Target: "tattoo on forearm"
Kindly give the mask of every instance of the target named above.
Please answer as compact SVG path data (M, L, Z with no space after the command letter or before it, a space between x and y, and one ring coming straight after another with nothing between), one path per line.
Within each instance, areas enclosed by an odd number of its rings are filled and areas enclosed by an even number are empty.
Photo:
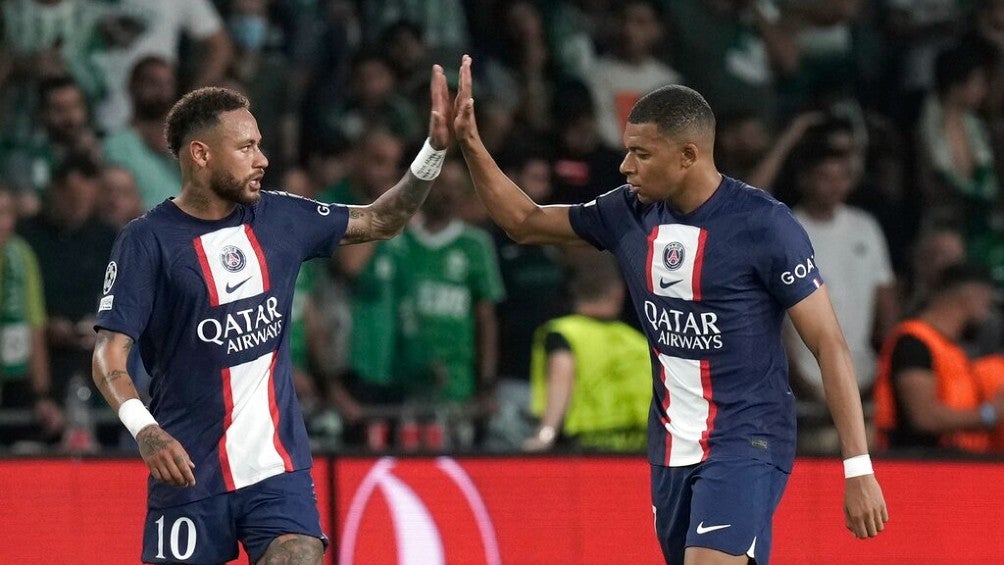
M104 375L104 383L109 386L113 384L117 380L123 377L129 377L128 372L124 370L114 370Z
M367 210L355 209L350 210L350 223L345 235L346 243L356 243L389 237L399 232L420 207L428 194L432 185L432 181L425 181L417 178L409 172L404 178L375 201ZM367 214L371 214L370 222L363 221Z

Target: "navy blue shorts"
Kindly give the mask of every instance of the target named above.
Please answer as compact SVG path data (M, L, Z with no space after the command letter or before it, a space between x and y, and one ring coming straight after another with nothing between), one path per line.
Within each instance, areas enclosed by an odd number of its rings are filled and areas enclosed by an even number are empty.
M252 563L256 563L264 554L271 542L282 534L301 534L321 539L326 548L329 542L321 530L312 477L308 469L273 476L253 485L186 504L167 508L149 508L145 522L142 558L144 563L177 563L213 565L225 563L238 557L238 540L242 543Z
M652 466L651 481L653 508L656 533L667 564L683 565L685 548L693 546L710 548L734 555L748 554L759 565L768 564L771 544L771 523L773 514L782 496L789 474L768 463L752 460L716 460L690 466L674 467Z

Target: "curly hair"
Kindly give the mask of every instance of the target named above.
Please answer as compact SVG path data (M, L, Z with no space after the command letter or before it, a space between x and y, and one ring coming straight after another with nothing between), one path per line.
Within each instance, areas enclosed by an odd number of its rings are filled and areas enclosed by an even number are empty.
M165 135L170 151L177 158L186 138L194 132L219 123L219 115L224 112L250 108L249 100L242 94L232 89L216 87L204 87L187 93L172 107L166 119L165 128Z

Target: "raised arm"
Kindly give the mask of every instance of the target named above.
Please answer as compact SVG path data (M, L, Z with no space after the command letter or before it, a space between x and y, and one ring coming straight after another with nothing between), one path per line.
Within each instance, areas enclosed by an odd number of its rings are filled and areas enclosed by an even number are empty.
M125 334L102 329L98 333L92 360L92 377L99 391L136 439L139 446L140 453L155 479L178 487L195 485L193 470L194 464L181 444L160 427L142 404L132 380L127 370L128 357L133 345L133 340Z
M471 57L464 54L461 66L458 92L454 105L454 131L471 174L476 191L496 224L503 228L512 239L518 243L555 244L565 244L582 242L571 226L568 206L539 206L502 172L480 138L475 120L472 94Z
M860 396L849 351L830 301L826 287L823 286L788 310L793 325L819 364L827 403L839 435L844 461L867 459L868 449ZM854 469L845 463L845 519L847 527L859 538L873 537L883 530L889 515L881 490L868 462L868 470Z
M341 244L351 244L391 238L400 233L424 201L440 169L451 140L450 121L451 113L448 88L442 67L434 64L430 86L432 105L430 115L428 140L402 179L368 206L350 206L348 225Z

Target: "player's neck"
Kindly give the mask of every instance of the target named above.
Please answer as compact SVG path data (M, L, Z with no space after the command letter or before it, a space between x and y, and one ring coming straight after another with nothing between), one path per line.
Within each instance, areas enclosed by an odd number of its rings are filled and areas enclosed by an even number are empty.
M696 171L684 181L680 189L666 199L667 204L676 212L686 215L693 212L711 198L723 181L724 176L713 166L704 170Z
M181 194L173 200L174 204L186 214L202 220L219 220L227 217L234 209L236 204L230 201L225 200L212 193L207 189L201 189L187 183L182 189Z

